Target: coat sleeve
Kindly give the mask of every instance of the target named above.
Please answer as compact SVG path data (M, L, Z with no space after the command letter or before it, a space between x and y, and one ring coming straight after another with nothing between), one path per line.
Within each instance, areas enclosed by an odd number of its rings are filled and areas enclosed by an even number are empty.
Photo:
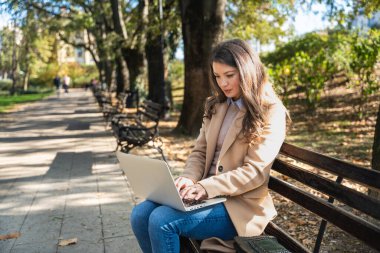
M195 182L198 182L203 176L205 168L206 158L207 141L205 135L206 124L208 124L209 120L205 118L202 124L198 138L196 140L195 145L193 149L186 162L186 163L184 171L181 176L189 178Z
M272 105L268 111L267 119L260 138L255 144L249 146L243 162L241 166L229 170L223 173L204 179L199 182L206 190L209 198L221 195L230 196L240 195L247 192L255 189L267 183L269 179L270 167L277 155L285 138L286 126L286 115L284 106L281 104ZM225 156L220 159L220 165L223 165L223 159L228 159L226 153Z

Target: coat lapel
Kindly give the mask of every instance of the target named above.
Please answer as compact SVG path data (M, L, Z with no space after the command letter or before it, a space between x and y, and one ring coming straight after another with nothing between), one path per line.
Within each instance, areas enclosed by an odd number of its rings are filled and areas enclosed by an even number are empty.
M220 130L221 127L226 113L228 108L228 104L226 103L222 103L217 109L215 114L213 115L212 116L208 130L207 135L207 141L206 162L206 166L204 176L207 175L211 165L216 147L216 144Z
M220 152L219 159L222 157L235 140L240 132L242 128L242 122L245 114L245 110L240 110L235 117L226 135Z

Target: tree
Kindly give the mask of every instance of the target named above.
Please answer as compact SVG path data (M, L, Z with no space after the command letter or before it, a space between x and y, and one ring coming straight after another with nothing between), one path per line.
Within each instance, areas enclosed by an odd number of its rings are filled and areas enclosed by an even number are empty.
M0 60L1 58L0 65L0 73L1 73L3 77L8 77L11 71L12 63L12 53L13 37L13 33L9 28L5 27L0 32L0 37L1 41L0 48L0 56L1 54Z
M16 25L16 21L14 21L13 34L13 39L12 58L12 66L11 70L12 82L12 86L10 91L10 95L14 95L15 91L16 91L16 87L19 80L19 57L18 59L19 53L19 47L18 43L19 31L18 27Z
M130 89L129 78L129 71L127 65L127 60L122 57L122 51L124 47L125 43L128 38L128 36L123 17L122 6L120 0L110 0L111 4L112 12L113 25L115 32L120 36L116 43L116 60L117 90L116 88L118 94L122 92L126 89L128 90Z
M380 33L376 33L375 31L370 31L370 33L364 36L358 37L358 33L352 41L351 54L351 60L350 65L351 69L350 78L350 84L359 88L360 94L359 98L360 98L358 109L359 118L362 119L365 115L365 102L367 102L369 95L377 91L380 87L377 77L375 73L375 67L379 58L380 52Z
M165 91L164 68L164 47L163 40L162 15L162 11L158 8L163 8L155 4L155 0L149 0L148 16L149 24L148 30L146 35L147 37L145 48L146 57L148 65L148 77L149 91L148 98L153 101L159 103L163 105L165 101ZM161 13L158 16L157 13Z
M29 84L29 79L32 72L32 64L34 56L32 50L36 49L35 45L38 35L36 31L39 25L39 20L35 20L35 10L31 8L26 8L26 16L21 28L23 36L20 51L21 49L20 57L20 61L21 69L24 74L22 82L22 86L24 91L28 90Z
M203 105L206 99L210 94L209 80L208 76L209 66L209 59L212 48L222 39L224 29L225 11L226 0L211 0L207 1L197 0L181 0L180 2L184 48L185 78L184 100L180 118L175 130L175 132L179 132L194 135L198 133L202 122L203 112Z

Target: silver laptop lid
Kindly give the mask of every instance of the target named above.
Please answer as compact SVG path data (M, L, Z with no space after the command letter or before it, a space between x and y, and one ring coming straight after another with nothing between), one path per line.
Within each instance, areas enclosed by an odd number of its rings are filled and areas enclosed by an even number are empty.
M147 157L128 154L118 151L115 153L120 163L120 168L124 171L131 186L136 196L150 200L155 202L173 207L173 208L185 211L186 209L176 188L171 174L169 168L165 162L161 160L153 159Z

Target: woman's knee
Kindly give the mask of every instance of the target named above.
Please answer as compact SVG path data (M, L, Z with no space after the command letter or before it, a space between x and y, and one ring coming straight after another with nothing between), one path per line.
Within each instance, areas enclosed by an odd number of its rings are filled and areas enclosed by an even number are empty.
M142 224L147 223L149 219L149 217L152 211L160 205L150 201L144 201L137 205L133 208L131 214L130 219L132 227L137 226L135 225L139 226Z
M166 206L161 206L153 210L149 217L149 230L153 232L153 231L162 230L172 230L174 233L176 229L175 225L175 221L178 217L177 216L178 211Z

